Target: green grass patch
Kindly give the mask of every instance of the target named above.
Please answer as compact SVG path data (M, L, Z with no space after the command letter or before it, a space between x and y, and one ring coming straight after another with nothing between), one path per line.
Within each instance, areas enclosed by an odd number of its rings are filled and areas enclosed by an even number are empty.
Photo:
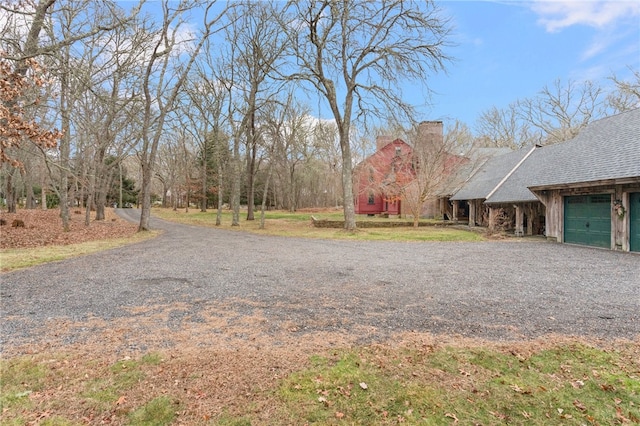
M92 241L77 244L49 246L23 249L6 249L0 250L0 263L1 271L5 272L20 269L88 254L119 247L129 244L143 241L157 236L160 232L154 231L148 232L139 232L128 238L122 238Z
M30 395L34 392L38 392L45 386L47 373L47 368L35 359L31 357L25 357L16 359L0 361L0 413L7 409L29 409L32 405Z
M143 356L140 360L128 359L121 360L108 367L105 371L97 377L87 382L82 396L90 401L95 408L105 410L112 406L122 395L145 379L146 375L144 371L145 365L156 365L160 364L162 360L160 355L156 353L151 353Z
M299 360L299 369L274 379L267 374L257 383L251 399L242 404L220 407L220 399L246 398L246 387L237 389L238 395L228 394L230 388L217 388L205 376L220 354L209 357L202 353L177 362L165 362L161 353L150 353L138 358L111 362L97 356L87 360L87 352L43 357L23 356L1 361L2 407L0 425L13 425L39 424L60 425L87 424L88 418L97 423L106 417L116 424L144 425L203 424L238 426L276 424L359 425L371 424L444 425L458 424L581 425L636 424L640 422L640 346L636 343L618 343L606 349L576 341L540 342L536 345L527 343L504 346L456 344L450 346L416 345L395 347L379 345L322 351L309 354L307 361ZM185 380L187 371L203 371L205 375ZM181 386L166 386L181 376Z
M246 212L241 214L239 226L231 226L232 220L232 213L228 211L223 212L220 226L215 226L217 211L213 210L204 213L193 209L189 211L158 208L154 208L151 214L163 219L180 223L199 226L216 227L223 229L249 232L264 235L326 239L355 240L384 241L424 242L435 241L483 241L484 237L477 233L462 229L449 227L423 226L416 228L411 226L390 228L378 227L361 227L352 233L340 228L318 228L311 225L311 215L318 219L343 220L343 212L315 213L292 213L281 211L265 211L265 229L260 229L259 211L255 216L256 220L246 221ZM359 215L357 221L382 222L393 220L389 219ZM422 222L434 222L426 220Z
M150 401L129 414L130 424L142 426L161 426L171 424L174 420L176 415L175 414L178 407L169 397L161 396Z
M462 424L609 424L640 421L640 380L638 366L614 353L582 345L571 345L542 350L527 358L489 348L443 348L428 354L413 349L380 353L366 349L341 353L336 360L314 358L310 360L310 368L292 375L282 382L278 394L285 406L286 416L291 419L299 418L311 423L330 424L394 424L401 421L407 424L450 424L456 420Z

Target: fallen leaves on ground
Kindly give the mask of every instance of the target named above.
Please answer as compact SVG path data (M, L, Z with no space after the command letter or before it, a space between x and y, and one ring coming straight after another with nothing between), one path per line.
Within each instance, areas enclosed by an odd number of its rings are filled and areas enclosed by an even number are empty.
M85 226L85 216L83 210L70 210L70 228L69 232L64 232L59 209L40 210L36 209L18 209L15 215L0 211L0 219L4 219L4 224L0 228L0 249L23 248L32 248L44 246L73 244L105 239L128 237L136 233L138 225L126 221L118 217L112 209L105 209L105 220L95 221L95 212L91 212L91 218L89 226ZM14 220L20 220L24 223L24 227L12 227Z

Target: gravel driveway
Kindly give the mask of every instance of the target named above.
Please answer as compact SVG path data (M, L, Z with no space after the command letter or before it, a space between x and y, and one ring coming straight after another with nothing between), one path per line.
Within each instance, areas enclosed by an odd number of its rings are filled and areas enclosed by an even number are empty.
M3 353L25 344L41 344L61 339L67 343L78 343L99 329L114 328L125 320L141 323L164 308L164 314L153 317L152 322L167 332L193 329L204 324L209 335L231 333L244 338L227 315L260 317L250 328L263 336L284 331L303 337L315 333L351 333L360 344L383 339L405 331L451 334L495 340L525 339L551 334L577 335L593 338L638 338L640 334L640 255L521 239L498 242L464 243L414 243L338 241L272 237L176 224L154 219L151 226L165 230L160 237L130 246L1 275L2 347ZM135 334L129 333L122 344L139 347ZM60 324L74 324L72 333L63 334ZM130 209L118 212L133 219L139 211ZM216 312L226 321L215 323Z

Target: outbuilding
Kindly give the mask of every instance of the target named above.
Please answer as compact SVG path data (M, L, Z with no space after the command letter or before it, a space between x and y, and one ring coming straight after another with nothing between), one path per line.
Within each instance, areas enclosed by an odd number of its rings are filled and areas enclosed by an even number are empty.
M546 237L562 242L629 251L640 252L640 108L592 122L570 141L542 148L532 156L531 162L522 172L529 175L527 187L546 205Z
M451 200L468 200L470 208L470 224L479 223L477 210L483 209L488 219L481 224L493 227L498 213L507 212L516 235L530 234L542 229L548 239L560 242L628 251L640 252L640 108L594 121L588 125L572 140L548 146L528 148L492 159L453 196ZM473 207L477 212L474 216L471 211Z
M488 158L484 163L450 199L455 203L467 202L469 213L469 225L496 228L499 215L504 223L500 224L508 230L522 231L530 234L534 233L533 226L526 227L526 231L518 226L524 222L515 222L516 208L513 201L517 198L521 199L516 203L540 204L535 195L528 190L525 186L521 186L523 190L514 195L514 188L502 188L507 183L512 183L509 179L531 153L534 148L525 148ZM540 210L537 205L536 211Z

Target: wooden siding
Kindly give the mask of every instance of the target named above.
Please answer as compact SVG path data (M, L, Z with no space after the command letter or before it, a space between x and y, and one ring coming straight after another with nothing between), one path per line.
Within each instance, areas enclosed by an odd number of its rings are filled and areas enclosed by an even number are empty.
M535 194L546 207L545 222L547 238L558 242L564 242L564 197L578 195L611 194L612 200L620 200L627 213L621 218L615 214L612 202L611 209L611 249L626 251L630 250L629 241L629 193L640 191L640 177L633 182L621 184L613 184L609 181L603 182L599 186L592 182L582 187L547 189L549 190L538 189L532 190Z

